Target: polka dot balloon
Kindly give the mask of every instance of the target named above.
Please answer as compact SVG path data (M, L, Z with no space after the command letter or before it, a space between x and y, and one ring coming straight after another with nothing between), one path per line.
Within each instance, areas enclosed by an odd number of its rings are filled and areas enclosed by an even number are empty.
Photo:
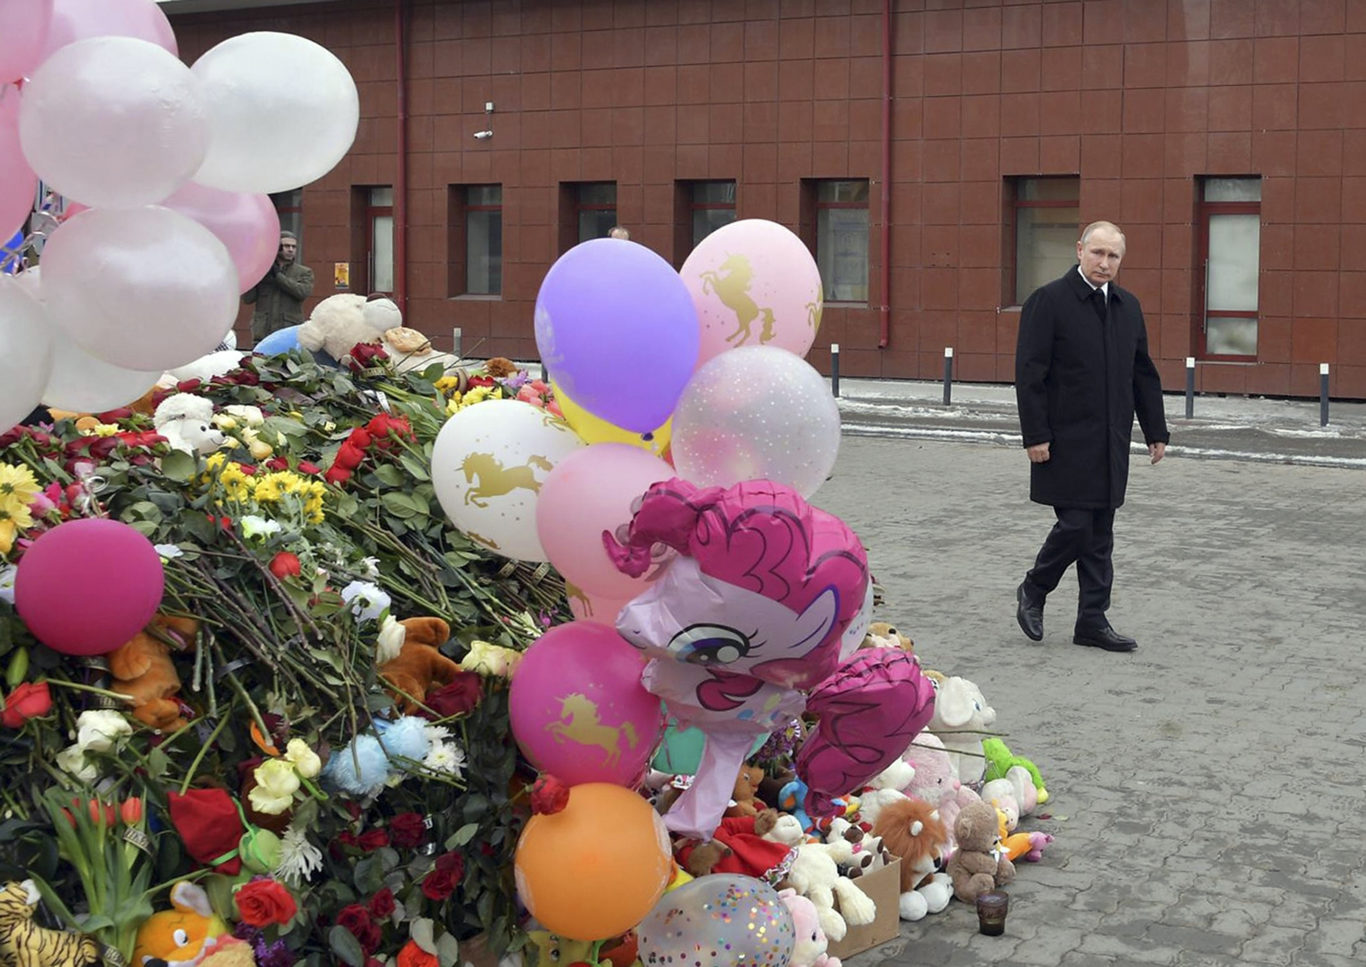
M794 924L789 910L772 887L760 880L735 874L715 874L698 878L666 893L637 928L640 958L645 967L711 967L722 964L744 967L788 967L794 946Z

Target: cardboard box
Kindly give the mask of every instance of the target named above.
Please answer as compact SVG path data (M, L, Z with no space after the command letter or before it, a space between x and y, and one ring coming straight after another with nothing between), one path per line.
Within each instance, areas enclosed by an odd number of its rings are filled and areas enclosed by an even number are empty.
M852 881L876 904L876 914L873 923L856 926L850 926L844 938L838 943L831 942L827 951L829 955L844 959L896 938L899 934L900 924L899 908L901 859L897 858L890 864L874 872L860 876Z

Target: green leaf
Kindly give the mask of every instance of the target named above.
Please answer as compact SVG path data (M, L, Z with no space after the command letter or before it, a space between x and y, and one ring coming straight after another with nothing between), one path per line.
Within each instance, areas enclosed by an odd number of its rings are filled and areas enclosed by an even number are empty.
M383 484L389 487L401 487L405 485L405 480L398 467L391 464L383 464L374 469L374 476L380 480Z
M444 933L437 941L437 954L439 967L454 967L459 961L459 943L450 933Z
M459 828L446 840L446 848L448 851L468 844L479 831L479 827L477 823L467 823Z
M411 518L420 512L408 494L400 492L389 492L382 495L380 499L386 511L402 519Z
M358 941L350 932L340 925L334 925L328 933L328 940L331 950L343 961L351 967L363 967L365 960L365 954Z
M426 481L430 479L429 467L412 454L406 452L400 456L400 462L411 477L417 480Z
M170 479L182 482L187 482L194 476L197 469L197 462L194 456L184 451L178 450L172 450L161 458L161 473Z

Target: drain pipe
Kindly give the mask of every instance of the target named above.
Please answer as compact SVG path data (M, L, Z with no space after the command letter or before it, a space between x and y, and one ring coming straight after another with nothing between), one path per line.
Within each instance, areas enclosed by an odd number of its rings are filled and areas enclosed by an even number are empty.
M892 97L892 49L891 0L883 0L882 21L882 111L881 156L882 178L880 206L881 212L880 238L881 280L879 306L879 349L888 348L890 335L890 292L891 288L890 239L890 215L892 186L891 153Z
M395 51L397 80L396 87L397 112L396 127L396 161L394 183L393 222L394 300L406 320L407 275L406 270L406 202L408 151L407 128L406 22L405 13L406 0L394 0Z

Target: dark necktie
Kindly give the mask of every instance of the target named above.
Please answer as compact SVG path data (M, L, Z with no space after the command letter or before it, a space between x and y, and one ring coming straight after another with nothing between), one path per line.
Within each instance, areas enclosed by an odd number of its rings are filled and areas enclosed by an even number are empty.
M1094 289L1092 295L1094 308L1099 319L1103 323L1107 320L1107 302L1106 293L1103 288L1098 287Z

